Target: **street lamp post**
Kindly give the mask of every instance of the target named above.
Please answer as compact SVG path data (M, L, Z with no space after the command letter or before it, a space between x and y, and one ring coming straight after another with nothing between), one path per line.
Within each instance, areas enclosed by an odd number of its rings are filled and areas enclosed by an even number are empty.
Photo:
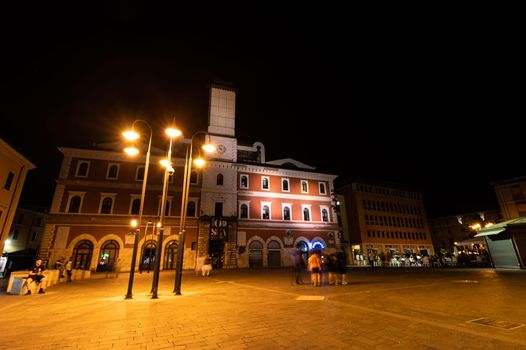
M164 228L165 209L166 205L166 199L168 187L168 179L170 174L173 174L174 169L171 164L171 158L173 139L174 138L181 135L181 132L176 129L170 128L165 130L169 137L170 136L169 148L168 149L166 162L164 163L165 167L163 181L163 187L161 200L160 225L158 235L158 239L156 248L155 259L154 272L152 284L152 299L158 299L158 286L160 270L160 266L162 247Z
M203 131L198 131L192 135L189 145L187 145L186 150L182 194L181 209L179 235L179 241L178 245L176 269L175 278L174 291L176 295L181 295L181 284L184 253L185 231L189 195L193 153L193 140L196 135L201 134L208 134ZM214 152L215 148L210 142L203 144L203 149L208 153ZM202 166L204 163L204 159L198 158L194 161L198 167Z
M133 285L137 251L139 238L140 228L142 221L143 212L145 196L148 174L150 159L150 155L152 139L152 128L146 121L142 120L135 120L132 125L132 130L127 132L123 133L128 140L132 141L138 138L139 136L133 129L136 123L142 123L148 127L150 133L149 136L149 141L146 156L140 203L139 213L138 226L134 234L134 242L131 263L129 279L127 292L124 299L132 299L132 291ZM138 153L135 149L135 151L131 148L127 148L127 153L132 155Z

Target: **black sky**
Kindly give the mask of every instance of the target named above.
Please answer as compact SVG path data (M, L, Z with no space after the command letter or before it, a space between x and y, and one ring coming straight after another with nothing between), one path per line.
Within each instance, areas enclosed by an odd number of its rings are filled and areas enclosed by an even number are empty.
M56 146L81 147L117 139L122 126L138 117L149 120L159 131L173 116L182 128L189 131L207 128L208 85L215 80L232 82L237 89L236 135L241 142L262 141L266 146L268 159L291 157L329 173L396 182L422 191L430 216L498 208L490 181L525 175L523 131L516 124L524 118L524 57L514 21L488 9L483 15L471 11L421 11L420 15L392 13L388 10L363 12L340 8L267 9L257 8L217 9L213 10L151 7L132 2L118 1L96 6L12 9L4 12L2 26L2 135L37 165L26 181L23 204L49 203L61 158Z

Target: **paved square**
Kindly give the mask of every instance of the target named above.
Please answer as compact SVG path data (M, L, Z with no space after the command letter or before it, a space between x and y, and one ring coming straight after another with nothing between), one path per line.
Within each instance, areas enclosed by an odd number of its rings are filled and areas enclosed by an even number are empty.
M182 296L173 295L174 272L161 272L159 299L151 300L148 295L151 285L152 274L136 274L133 300L124 300L129 275L125 273L114 279L98 278L53 286L43 295L19 296L0 294L0 314L2 318L0 329L0 349L329 349L522 349L526 348L526 327L498 327L494 325L526 324L526 271L497 271L490 269L382 269L356 268L351 270L349 286L317 286L292 284L292 273L287 270L216 270L211 277L198 277L185 270L182 282ZM485 323L473 322L485 318ZM309 279L305 272L304 281Z

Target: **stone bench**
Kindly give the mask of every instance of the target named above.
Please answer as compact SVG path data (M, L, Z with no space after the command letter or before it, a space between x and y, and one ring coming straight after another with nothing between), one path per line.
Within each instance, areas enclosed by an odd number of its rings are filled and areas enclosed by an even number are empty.
M11 272L7 288L7 294L21 295L25 294L27 290L26 286L24 286L26 280L29 274L29 270L24 270L20 271L13 271ZM66 281L66 271L64 271L64 277L60 279L59 270L57 269L49 269L42 272L46 277L46 289L52 286ZM87 279L91 278L91 271L86 270L72 269L72 281L76 280ZM34 282L30 287L33 295L38 292L38 284Z

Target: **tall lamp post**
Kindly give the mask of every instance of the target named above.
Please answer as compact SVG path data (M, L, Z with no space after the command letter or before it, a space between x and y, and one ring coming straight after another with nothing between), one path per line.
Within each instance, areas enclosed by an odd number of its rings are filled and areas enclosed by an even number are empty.
M145 120L135 120L132 124L131 130L126 131L122 134L128 141L134 141L140 137L138 133L134 131L134 127L138 122L146 125L149 130L149 139L145 163L139 211L138 226L134 234L134 242L131 263L129 279L127 292L124 299L132 299L132 292L138 245L140 229L142 222L143 210L144 206L145 196L150 160L150 155L152 139L152 128ZM126 153L132 156L138 154L138 150L134 147L128 147L124 149Z
M177 254L177 258L175 278L174 291L176 295L181 295L181 283L183 264L184 252L185 230L190 184L191 171L192 167L193 149L193 141L195 136L199 134L203 134L207 135L207 133L203 131L198 131L192 135L186 149L184 172L182 192L181 211L180 219L179 238ZM210 153L215 151L215 146L209 142L203 144L202 148L205 152ZM205 162L200 156L194 160L194 164L198 167L202 167Z
M170 138L169 146L167 154L167 159L163 160L162 164L165 166L163 181L163 185L161 201L160 224L158 235L158 239L156 248L155 259L154 272L152 284L152 299L158 299L158 285L160 270L160 266L162 247L164 228L164 224L166 201L168 186L168 181L169 175L173 174L174 170L171 164L171 158L173 139L181 135L182 134L180 130L173 128L169 128L164 131Z

